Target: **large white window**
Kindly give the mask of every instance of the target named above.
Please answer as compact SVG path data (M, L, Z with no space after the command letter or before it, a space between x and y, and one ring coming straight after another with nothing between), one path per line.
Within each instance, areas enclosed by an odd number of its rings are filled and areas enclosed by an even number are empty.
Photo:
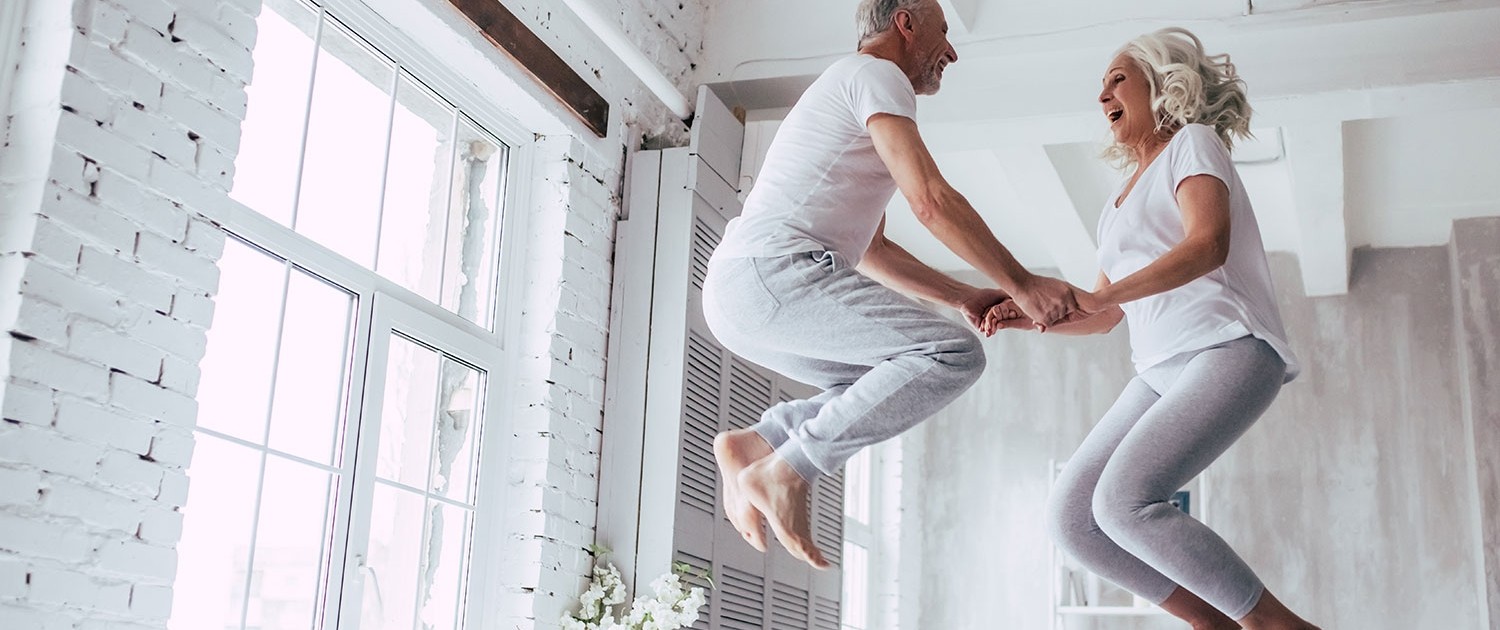
M483 597L498 565L503 439L509 431L497 413L508 380L502 297L513 284L503 276L502 210L518 199L504 184L515 174L510 162L526 139L502 114L449 94L441 68L358 3L346 0L269 0L258 19L255 71L231 197L251 211L232 213L214 316L198 395L199 417L170 626L173 630L303 628L427 630L485 627Z

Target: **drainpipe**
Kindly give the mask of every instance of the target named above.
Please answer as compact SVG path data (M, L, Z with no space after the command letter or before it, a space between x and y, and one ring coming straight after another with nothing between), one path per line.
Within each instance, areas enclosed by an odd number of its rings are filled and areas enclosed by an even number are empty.
M627 38L619 26L597 7L596 0L563 0L563 4L567 5L592 33L600 39L655 96L680 119L687 120L693 116L693 106L677 89L668 77Z

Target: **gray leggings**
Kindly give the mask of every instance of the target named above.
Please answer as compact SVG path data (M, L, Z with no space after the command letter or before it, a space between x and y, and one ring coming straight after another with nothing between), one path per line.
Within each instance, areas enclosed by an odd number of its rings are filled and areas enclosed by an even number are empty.
M1172 495L1227 450L1271 404L1283 382L1285 363L1267 343L1253 337L1245 337L1171 360L1134 378L1072 457L1056 482L1048 509L1049 530L1057 545L1093 572L1159 605L1180 585L1235 620L1244 618L1258 602L1265 588L1247 564L1213 530L1167 503Z

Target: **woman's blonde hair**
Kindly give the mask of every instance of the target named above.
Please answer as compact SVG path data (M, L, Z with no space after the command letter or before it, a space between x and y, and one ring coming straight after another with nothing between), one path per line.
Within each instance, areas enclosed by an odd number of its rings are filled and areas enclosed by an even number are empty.
M1233 148L1234 137L1250 138L1249 126L1252 110L1246 98L1245 88L1227 54L1208 55L1199 39L1186 29L1171 27L1140 36L1123 46L1115 55L1125 54L1137 62L1149 82L1152 108L1158 132L1174 133L1187 124L1198 123L1213 127L1227 148ZM1106 148L1103 156L1123 168L1135 162L1135 158L1126 146L1115 142Z

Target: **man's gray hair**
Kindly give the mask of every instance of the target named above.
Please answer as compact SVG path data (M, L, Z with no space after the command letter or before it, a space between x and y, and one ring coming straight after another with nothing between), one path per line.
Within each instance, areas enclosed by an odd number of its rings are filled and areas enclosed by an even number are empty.
M899 10L914 11L930 0L861 0L856 11L856 24L859 36L859 45L864 45L868 40L891 28L894 14Z

